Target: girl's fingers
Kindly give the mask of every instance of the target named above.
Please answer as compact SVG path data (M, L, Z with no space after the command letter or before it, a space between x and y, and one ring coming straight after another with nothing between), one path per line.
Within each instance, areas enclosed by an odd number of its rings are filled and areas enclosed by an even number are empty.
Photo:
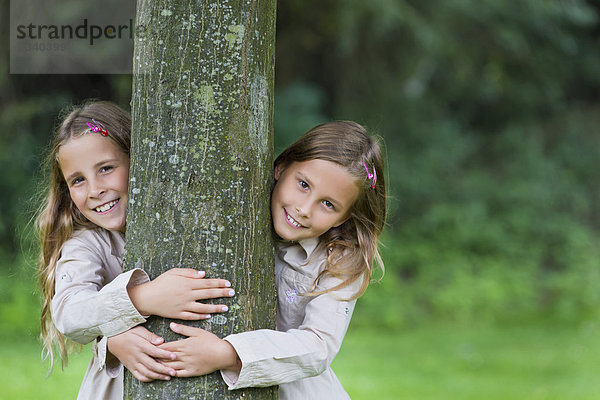
M145 376L155 379L163 379L167 376L174 376L175 371L157 360L163 359L168 360L173 360L177 357L174 353L157 346L146 345L139 349L142 354L138 361L138 368L141 373L145 374ZM152 375L148 375L148 371L152 371ZM163 376L161 377L156 377L156 374Z
M231 297L235 295L235 290L228 288L222 289L200 289L194 290L193 295L195 300L200 300L216 298L227 297Z
M204 279L207 273L204 271L191 268L174 268L164 273L176 274L185 277L198 279L195 285L199 285L198 288L225 287L229 287L231 286L230 282L224 279L210 278L212 279Z
M206 314L221 313L229 311L228 306L223 304L212 304L194 303L190 305L190 309L187 311L197 314Z
M136 365L136 369L139 374L147 378L151 379L155 379L168 380L171 376L175 376L175 370L151 357L153 356L147 352L143 352L145 353ZM153 350L158 350L160 351L155 353L166 353L170 355L171 353L164 350L153 347ZM169 359L172 359L169 355Z
M154 334L152 334L148 339L148 341L154 345L159 345L163 343L164 343L164 338Z
M197 372L196 375L189 370L186 367L185 363L181 362L172 362L170 366L176 371L176 376L182 378L180 377L185 377L198 376Z
M147 380L137 379L143 382L148 382L154 380L170 380L171 376L167 374L162 374L154 371L150 369L143 365L140 365L140 366L137 372L142 378ZM175 372L174 369L173 372Z
M168 342L160 346L160 348L165 350L166 351L176 354L176 360L177 358L177 352L180 350L178 341L174 341L172 342ZM165 365L170 366L172 361L164 359L160 361Z
M148 374L149 371L144 366L140 364L135 369L130 371L135 378L139 381L144 382L150 382L155 379L151 377Z
M160 347L154 347L151 349L146 350L146 354L154 359L165 360L173 360L177 357L174 353L164 349ZM155 362L155 364L162 366L162 364L157 362ZM163 373L167 374L170 372L168 371L163 371Z
M155 345L159 345L163 343L165 339L151 332L145 328L140 326L134 328L133 328L132 327L132 331L149 342Z
M200 271L196 269L190 268L173 268L163 273L166 274L175 274L181 276L192 278L204 278L205 274L205 271Z
M212 279L200 279L196 281L195 282L194 289L199 289L220 288L227 288L231 287L231 283L227 280L223 279L214 279L210 278Z
M195 302L188 304L186 311L182 311L177 317L178 319L192 321L199 320L203 320L211 318L211 314L218 313L223 313L229 311L229 307L224 304L207 304Z
M141 374L137 371L130 371L137 380L141 382L151 382L152 380Z
M181 335L189 337L192 336L196 336L204 332L204 330L200 328L191 327L186 325L181 324L177 324L173 322L169 324L169 326L172 331Z
M185 363L181 361L175 360L173 361L168 361L164 362L164 365L170 368L176 372L180 370L185 369Z
M179 313L176 318L179 319L189 321L205 320L211 318L211 315L209 314L189 312L190 311L186 311ZM190 306L193 307L193 305Z
M181 377L182 378L195 376L197 374L193 374L191 371L184 369L179 369L181 370L177 370L176 375L177 377Z
M170 376L175 376L176 372L174 368L168 366L155 360L148 361L148 365L145 365L146 369L151 373L157 376L161 376L163 378L153 378L156 379L163 379Z
M203 279L206 275L205 271L200 271L195 269L189 268L174 268L164 273L175 274L186 277L191 278L196 278L197 280L194 284L193 289L221 288L227 288L231 287L231 283L227 280L223 279L210 278L212 279Z

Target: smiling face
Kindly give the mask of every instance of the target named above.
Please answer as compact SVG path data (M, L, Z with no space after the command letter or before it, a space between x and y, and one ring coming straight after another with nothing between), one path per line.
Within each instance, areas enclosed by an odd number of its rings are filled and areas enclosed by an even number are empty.
M279 165L275 168L275 177L277 181L271 197L271 209L274 228L277 234L283 239L296 241L319 236L333 227L339 226L349 218L351 208L358 195L358 189L352 176L341 166L333 162L317 159L293 163L284 168Z
M76 206L85 217L93 223L107 230L125 232L126 222L126 207L128 195L129 161L128 155L119 148L117 144L110 139L97 133L86 133L79 137L73 137L60 147L58 154L58 159L61 170L69 188L70 196Z

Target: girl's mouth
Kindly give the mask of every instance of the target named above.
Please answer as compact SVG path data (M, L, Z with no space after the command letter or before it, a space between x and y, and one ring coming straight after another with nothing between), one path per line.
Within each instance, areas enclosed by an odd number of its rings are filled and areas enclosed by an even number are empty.
M288 224L297 229L302 228L306 228L289 215L285 209L284 210L285 216L288 223Z
M110 212L119 202L120 199L116 199L108 202L100 206L93 209L96 213L103 214Z

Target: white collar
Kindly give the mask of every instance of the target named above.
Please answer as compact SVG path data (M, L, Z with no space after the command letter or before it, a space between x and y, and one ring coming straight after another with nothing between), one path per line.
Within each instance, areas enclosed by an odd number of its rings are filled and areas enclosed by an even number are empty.
M319 239L317 236L313 238L304 239L297 242L285 241L280 241L279 249L280 257L286 262L292 265L299 266L306 264L306 263L317 247L319 243Z
M116 257L122 257L124 249L125 243L125 236L122 232L116 231L107 231L108 233L110 243L111 247L111 254Z
M310 257L319 243L319 239L318 237L314 237L312 238L304 239L299 241L298 244L303 248L306 253L306 258Z

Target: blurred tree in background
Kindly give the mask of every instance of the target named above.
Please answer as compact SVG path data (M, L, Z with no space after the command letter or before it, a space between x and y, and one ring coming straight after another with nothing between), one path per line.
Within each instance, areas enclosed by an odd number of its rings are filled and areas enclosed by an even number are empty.
M593 0L446 1L370 0L289 0L278 4L275 124L276 153L312 126L330 119L353 119L386 138L391 211L383 248L387 270L384 280L370 288L358 305L356 322L393 328L430 318L444 318L460 321L512 319L551 314L566 319L583 318L596 309L600 300L600 173L598 166L600 143L600 3ZM126 106L130 98L130 76L22 76L0 75L0 132L1 197L0 242L3 273L32 275L33 266L18 257L21 240L15 232L31 217L30 197L39 190L39 180L32 180L57 113L65 104L91 97L109 99ZM2 70L8 71L8 49L3 49ZM0 318L15 309L0 306ZM3 301L15 291L2 288ZM7 37L7 22L1 28Z

